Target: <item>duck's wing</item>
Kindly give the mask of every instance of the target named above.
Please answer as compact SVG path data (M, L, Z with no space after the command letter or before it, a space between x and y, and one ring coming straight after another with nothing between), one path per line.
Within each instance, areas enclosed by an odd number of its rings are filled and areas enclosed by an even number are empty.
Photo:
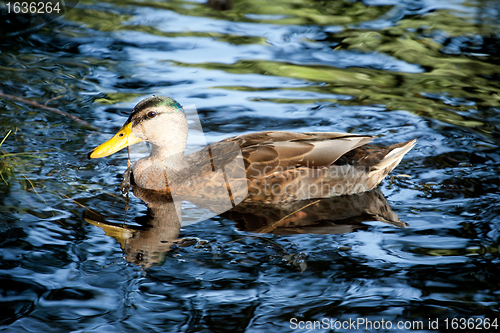
M297 133L291 132L271 131L241 135L221 141L224 142L235 142L241 149L247 173L247 177L252 178L263 177L278 172L282 172L291 168L303 167L310 168L326 167L331 165L345 154L352 150L362 146L371 141L373 137L366 135L358 135L346 133L332 132Z
M370 145L366 145L350 151L345 154L334 163L336 165L343 165L348 164L354 166L358 166L363 167L367 170L377 171L392 166L391 170L399 163L405 154L415 146L417 140L415 139L402 143L398 143L385 147L381 147Z

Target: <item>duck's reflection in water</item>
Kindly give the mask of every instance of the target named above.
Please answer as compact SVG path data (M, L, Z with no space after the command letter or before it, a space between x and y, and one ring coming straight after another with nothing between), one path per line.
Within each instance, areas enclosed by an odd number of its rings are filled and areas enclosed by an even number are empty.
M398 219L397 214L393 212L389 204L379 189L354 195L319 199L304 200L278 205L262 205L242 202L231 210L220 215L234 221L239 230L266 233L271 233L280 235L309 233L316 234L341 234L368 227L364 222L369 221L379 221L391 224L398 227L404 227L408 225Z
M238 230L260 233L271 233L279 235L294 234L340 234L368 228L367 221L379 221L399 227L408 226L398 218L379 189L360 194L320 199L305 200L284 204L264 204L241 203L232 209L221 214L219 216L235 221ZM84 216L86 221L103 229L107 235L112 237L119 241L128 261L146 268L163 263L165 256L170 250L173 244L181 240L179 236L181 225L181 205L176 205L168 195L135 187L134 195L145 202L148 208L146 215L133 219L138 225L128 225L106 222L104 217L85 211Z

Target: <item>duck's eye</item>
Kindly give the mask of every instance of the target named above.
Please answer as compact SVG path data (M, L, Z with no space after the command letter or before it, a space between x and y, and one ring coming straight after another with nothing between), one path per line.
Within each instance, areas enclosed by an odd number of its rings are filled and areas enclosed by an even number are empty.
M149 111L147 114L148 118L155 118L153 117L157 116L157 112L153 111Z

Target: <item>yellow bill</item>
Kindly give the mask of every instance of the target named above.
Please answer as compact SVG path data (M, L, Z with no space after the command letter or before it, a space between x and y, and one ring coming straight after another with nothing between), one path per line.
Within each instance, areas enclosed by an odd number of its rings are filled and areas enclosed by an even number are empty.
M124 148L132 145L143 140L135 136L132 132L132 123L129 123L121 128L112 138L97 147L90 152L89 158L100 158L108 156L119 151Z

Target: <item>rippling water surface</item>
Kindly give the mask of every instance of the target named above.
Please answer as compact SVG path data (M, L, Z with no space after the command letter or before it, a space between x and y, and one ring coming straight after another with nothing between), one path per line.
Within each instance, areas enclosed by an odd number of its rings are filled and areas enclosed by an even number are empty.
M336 329L332 326L310 327L312 321L386 320L395 326L378 329L393 333L398 322L412 323L419 332L450 331L453 317L500 324L499 192L500 94L500 7L498 1L267 1L233 0L232 4L217 3L228 10L217 10L200 1L88 1L82 1L58 20L43 17L5 20L0 41L0 89L3 93L50 106L79 117L100 130L96 131L71 119L9 97L0 99L0 172L0 324L3 332L80 332L222 332L293 331L375 331L376 326ZM132 195L127 205L118 188L126 165L126 150L102 160L87 160L86 154L120 128L137 101L154 94L171 96L184 105L195 105L208 142L243 133L264 130L311 131L340 131L375 135L379 144L390 144L418 138L417 145L365 203L393 213L409 226L403 228L383 222L377 211L367 211L363 218L349 216L358 204L335 200L308 207L302 214L315 217L319 224L303 228L266 228L264 215L275 221L287 214L253 209L253 216L239 212L206 218L187 204L184 219L203 221L178 227L148 216L143 201ZM153 206L168 217L169 206ZM153 253L146 259L140 253ZM496 331L491 325L484 332Z

